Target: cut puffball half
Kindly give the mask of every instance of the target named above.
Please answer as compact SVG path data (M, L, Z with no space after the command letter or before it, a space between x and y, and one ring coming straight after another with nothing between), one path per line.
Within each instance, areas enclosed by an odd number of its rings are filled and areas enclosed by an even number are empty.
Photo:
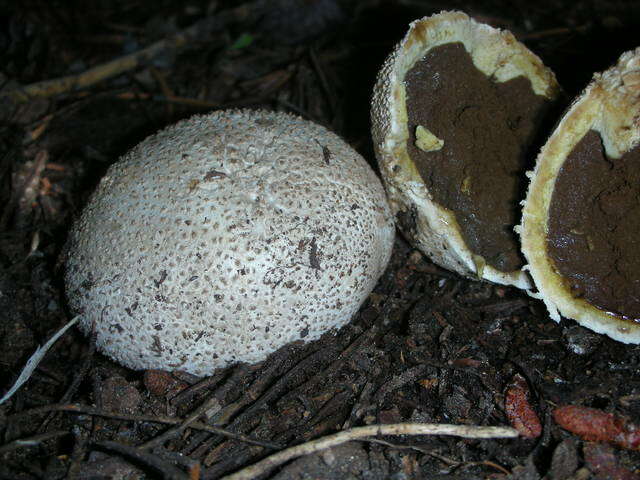
M640 49L623 54L616 65L604 73L595 75L591 83L563 117L538 157L524 206L521 234L523 253L540 296L545 302L553 319L559 320L559 314L574 319L584 326L625 343L640 343Z
M372 101L372 134L376 153L394 212L403 233L436 263L466 276L527 288L530 280L521 269L524 262L514 228L519 220L519 203L524 194L523 178L540 134L560 90L553 73L510 33L477 22L460 12L444 12L412 23L408 32L386 61L379 74Z

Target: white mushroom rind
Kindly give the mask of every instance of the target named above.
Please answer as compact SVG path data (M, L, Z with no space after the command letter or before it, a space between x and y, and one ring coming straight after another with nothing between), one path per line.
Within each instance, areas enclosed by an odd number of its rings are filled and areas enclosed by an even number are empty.
M552 99L559 89L553 73L542 64L541 60L515 39L511 33L478 23L461 12L444 12L412 22L404 38L395 48L382 67L374 90L371 113L373 142L381 171L394 213L410 212L415 221L415 230L403 232L436 263L468 277L485 279L496 283L514 285L520 288L531 288L528 276L522 271L502 272L485 263L483 259L470 251L463 238L454 213L433 201L432 197L407 152L406 143L409 137L405 99L404 77L414 64L434 47L453 42L462 42L477 68L500 83L522 75L530 79L534 92Z
M529 173L531 180L523 209L522 226L517 230L521 233L522 249L528 263L527 267L538 291L536 295L543 299L553 320L559 321L561 315L575 320L583 326L625 343L640 343L640 325L632 321L626 321L593 306L583 299L574 298L547 254L547 233L548 215L556 178L566 158L589 130L595 130L600 134L607 156L616 158L640 144L640 48L623 54L616 65L603 73L594 75L593 80L567 111L542 149L537 159L535 169Z
M109 169L70 235L65 278L71 309L83 313L82 329L89 333L95 321L98 349L132 369L184 370L197 375L208 375L216 368L240 361L252 363L264 360L268 354L293 341L312 341L328 330L344 325L368 296L389 261L394 237L393 219L381 183L364 159L337 136L320 126L287 114L244 110L219 112L182 121L144 140Z

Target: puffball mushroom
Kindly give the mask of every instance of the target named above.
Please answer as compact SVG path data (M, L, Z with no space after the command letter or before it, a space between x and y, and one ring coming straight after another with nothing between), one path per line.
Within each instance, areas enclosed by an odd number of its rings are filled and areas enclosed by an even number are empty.
M462 275L525 288L529 286L529 279L521 269L523 261L513 228L519 220L520 185L527 166L529 150L539 132L539 127L560 89L553 73L510 33L477 22L460 12L445 12L412 22L408 32L383 65L374 91L371 116L374 146L393 212L397 215L400 228L412 242L435 262Z
M592 81L562 118L538 156L524 205L521 232L522 248L539 295L547 305L552 318L559 320L559 315L574 319L583 326L625 343L640 343L640 121L640 48L622 55L617 64L603 73L595 75Z
M348 321L370 293L389 260L394 237L393 219L381 183L365 160L336 135L315 124L284 113L242 110L222 111L182 121L144 140L109 169L71 232L66 257L66 288L71 308L82 315L81 327L87 334L95 327L98 349L129 368L179 370L202 376L234 362L260 362L277 349L293 341L310 341Z

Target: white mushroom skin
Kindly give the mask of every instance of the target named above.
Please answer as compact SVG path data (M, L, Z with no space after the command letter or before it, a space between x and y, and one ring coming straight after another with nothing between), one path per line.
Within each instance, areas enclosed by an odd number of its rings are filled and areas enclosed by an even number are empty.
M336 135L318 125L287 114L246 110L217 112L184 120L144 140L109 169L70 235L67 251L65 281L71 309L82 314L81 328L88 334L95 322L98 349L129 368L181 370L202 376L235 362L260 362L270 353L293 341L312 341L330 329L346 324L365 300L388 264L394 239L394 224L382 185L364 159Z
M372 100L371 117L373 142L381 172L393 211L410 217L411 228L404 228L403 233L434 262L467 277L525 288L531 287L528 276L520 270L509 272L500 271L487 264L482 257L473 253L466 244L454 212L436 203L407 152L406 143L409 137L406 102L405 75L428 51L441 45L456 42L462 43L478 69L497 82L504 82L522 75L530 80L533 92L553 99L559 90L555 76L543 63L508 31L502 31L477 22L461 12L447 11L411 22L407 33L386 60L379 73ZM403 230L403 223L399 222L399 228Z

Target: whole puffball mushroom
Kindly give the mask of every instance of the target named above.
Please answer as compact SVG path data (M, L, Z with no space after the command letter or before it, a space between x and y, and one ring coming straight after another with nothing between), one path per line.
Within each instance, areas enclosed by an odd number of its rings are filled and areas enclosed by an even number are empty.
M572 104L539 154L524 205L521 232L522 248L538 293L547 305L552 318L559 321L561 315L575 320L583 326L625 343L640 343L640 48L622 55L616 65L603 73L595 75L588 87Z
M460 12L444 12L412 23L408 32L382 66L374 92L371 115L374 146L393 211L397 215L399 227L414 244L435 262L462 275L525 288L529 286L528 276L521 270L523 262L517 237L513 229L519 220L518 204L525 193L522 189L524 174L534 156L530 152L559 89L553 73L532 53L509 33L477 22Z
M65 286L72 311L82 314L81 327L87 334L95 323L98 349L132 369L183 370L200 376L235 362L257 363L288 342L314 340L327 331L345 324L368 296L389 261L394 237L394 224L381 183L365 160L336 135L315 124L284 113L242 110L217 112L184 120L144 140L109 169L70 234L66 258Z

